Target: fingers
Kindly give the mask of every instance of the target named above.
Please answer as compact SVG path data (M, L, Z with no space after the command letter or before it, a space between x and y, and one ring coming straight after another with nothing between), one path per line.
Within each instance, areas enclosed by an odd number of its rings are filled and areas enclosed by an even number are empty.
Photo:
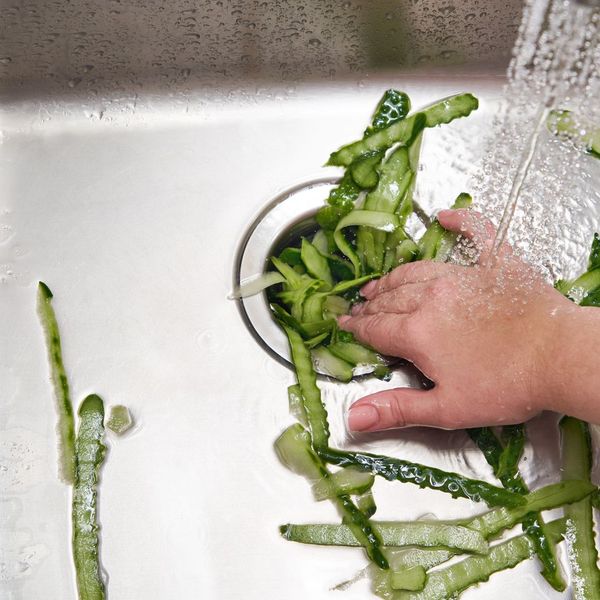
M388 313L409 314L417 310L426 292L428 284L420 283L409 283L389 291L383 292L378 295L371 300L354 306L352 312L353 316L360 315L371 315L379 313Z
M369 300L373 298L379 294L409 283L421 283L436 278L453 271L456 267L453 265L431 261L424 260L406 264L398 267L378 280L374 280L366 284L361 290L361 295Z
M437 216L439 223L446 229L460 234L466 238L473 241L479 253L478 264L484 264L490 259L496 236L496 229L492 222L477 211L466 209L447 209L439 212ZM499 257L504 258L508 258L512 256L512 249L509 244L505 242L501 246L498 253Z
M338 322L341 328L352 333L359 341L372 347L383 354L400 357L410 360L412 359L413 349L408 342L409 338L406 332L407 315L392 313L380 313L371 315L343 316L339 317Z
M467 209L447 209L439 212L437 216L439 223L446 229L462 235L467 238L472 240L479 244L483 244L495 238L496 230L491 221L478 212Z
M348 426L350 430L359 432L376 431L413 426L426 426L450 429L460 427L460 423L454 423L449 405L444 411L444 405L440 402L438 388L427 391L418 390L409 388L397 388L376 393L361 399L350 407L348 415Z

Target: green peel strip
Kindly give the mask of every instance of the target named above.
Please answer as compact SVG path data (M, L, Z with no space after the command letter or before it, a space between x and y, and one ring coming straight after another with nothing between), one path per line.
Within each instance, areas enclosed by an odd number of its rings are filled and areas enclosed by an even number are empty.
M104 435L104 407L102 399L96 395L90 395L83 402L79 410L79 429L76 444L76 456L77 462L75 483L73 489L72 512L72 525L73 531L72 544L79 600L105 600L105 587L99 560L99 527L97 521L97 493L98 473L105 455L105 447L102 442Z
M53 384L58 415L57 431L59 436L59 471L61 478L65 483L72 484L75 479L75 430L73 410L69 389L68 381L63 362L59 328L52 304L53 294L45 283L39 281L37 297L37 307L40 320L45 336L50 368L51 378Z

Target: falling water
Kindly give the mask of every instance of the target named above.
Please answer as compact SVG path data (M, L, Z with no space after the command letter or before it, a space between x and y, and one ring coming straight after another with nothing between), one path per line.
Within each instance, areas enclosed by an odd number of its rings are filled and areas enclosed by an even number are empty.
M527 0L500 108L495 121L494 134L489 150L474 185L481 209L499 224L492 251L496 254L507 239L519 253L544 271L549 278L556 278L566 263L579 256L588 244L594 224L589 222L600 206L599 184L594 185L590 173L599 166L583 153L588 125L595 122L600 127L600 47L600 8L567 0ZM548 117L554 109L572 110L573 132L568 141L547 127Z
M509 227L514 215L519 197L536 153L543 127L549 113L549 108L545 105L541 105L534 119L534 126L529 140L523 152L520 163L517 169L497 232L493 243L492 252L492 256L497 256L507 236Z

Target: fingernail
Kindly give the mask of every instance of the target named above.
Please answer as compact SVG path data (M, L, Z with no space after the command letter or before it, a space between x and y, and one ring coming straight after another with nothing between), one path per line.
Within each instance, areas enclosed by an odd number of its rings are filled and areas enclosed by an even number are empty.
M341 326L345 325L343 324L345 323L351 319L351 316L347 315L342 315L338 317L338 324Z
M365 296L374 291L375 291L376 287L378 283L376 280L372 280L366 284L361 288L360 292L362 296Z
M365 431L376 425L379 421L379 413L373 405L368 404L354 405L349 409L348 418L348 426L350 430L357 431Z

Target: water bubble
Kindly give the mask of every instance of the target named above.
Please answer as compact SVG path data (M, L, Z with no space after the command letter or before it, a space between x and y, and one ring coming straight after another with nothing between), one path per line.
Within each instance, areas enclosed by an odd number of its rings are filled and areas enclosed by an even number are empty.
M0 244L1 244L7 241L13 236L14 232L13 228L9 224L1 223L0 224Z
M456 55L456 51L452 50L445 50L440 53L440 57L444 59L448 59L455 55Z
M90 110L84 110L84 114L88 119L93 120L97 119L98 120L102 120L104 116L104 109L95 109Z

